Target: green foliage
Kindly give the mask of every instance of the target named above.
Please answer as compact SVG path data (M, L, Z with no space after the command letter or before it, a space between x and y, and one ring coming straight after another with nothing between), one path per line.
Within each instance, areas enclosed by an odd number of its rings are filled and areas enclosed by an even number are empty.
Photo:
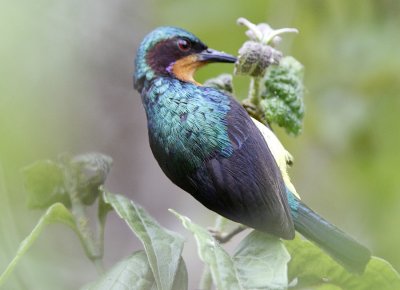
M154 275L158 290L164 290L187 289L187 277L186 268L182 259L181 254L183 247L183 238L179 235L163 228L140 207L128 199L120 195L108 193L104 193L104 200L111 205L120 217L127 223L130 228L142 242L149 260L149 263Z
M27 198L29 207L43 209L48 207L54 203L59 202L68 207L70 206L70 200L64 186L63 174L62 167L57 163L50 160L41 160L43 161L38 161L28 166L23 170L25 182L25 187L28 191L28 195Z
M66 225L76 232L78 230L76 226L74 218L70 211L61 203L55 203L47 209L34 228L28 236L21 242L17 251L13 259L4 271L0 276L0 287L3 285L8 277L13 271L22 257L23 257L40 235L46 226L53 223L61 223Z
M261 23L256 25L244 18L239 18L237 23L248 27L246 34L250 39L250 41L246 41L239 50L239 55L233 72L237 75L247 75L251 76L251 81L249 89L248 98L243 100L242 104L251 116L268 125L274 123L286 129L288 133L295 135L300 133L302 125L302 120L304 116L304 109L303 96L304 92L303 77L303 66L296 60L292 57L288 57L282 58L282 52L274 48L280 41L279 34L291 32L298 33L297 29L291 28L272 29L267 23ZM264 86L261 85L261 78L264 82Z
M28 207L43 209L57 202L64 204L67 208L71 208L71 197L69 194L73 185L79 193L78 197L84 204L89 205L93 203L100 193L99 188L104 183L112 164L112 159L105 155L98 153L89 153L87 154L79 155L72 158L66 155L61 155L56 161L48 160L40 160L28 166L23 169L25 188L28 194Z
M174 211L172 211L182 222L185 227L193 233L198 245L198 252L199 256L209 267L215 284L218 289L231 289L233 290L240 289L240 283L235 271L233 261L221 246L215 241L207 230L193 223L186 217L180 215Z
M90 153L88 154L80 155L70 158L66 155L62 155L57 161L45 160L38 161L23 170L25 182L25 188L28 195L29 205L40 209L50 206L40 220L33 230L21 244L14 258L8 266L0 279L0 284L5 282L6 279L13 270L21 258L27 251L40 234L45 226L51 223L58 222L65 223L73 229L79 238L87 256L96 266L99 272L102 272L103 240L105 221L109 209L101 199L98 203L97 237L95 237L89 225L89 219L86 213L86 206L93 203L102 191L99 187L104 183L112 162L111 158L102 154L96 153Z
M25 169L27 189L38 199L38 204L42 204L41 197L48 203L50 197L58 196L57 188L70 198L70 209L58 202L50 206L32 231L21 244L14 258L0 277L0 286L4 284L20 260L48 224L58 222L68 225L79 237L88 257L102 273L101 260L103 253L103 234L107 213L113 209L126 223L143 244L144 251L138 251L118 263L95 281L82 288L84 290L102 290L106 289L121 290L188 290L188 274L182 255L184 243L183 237L160 226L144 209L125 197L107 192L102 189L95 189L103 193L99 196L97 221L99 230L95 239L87 226L88 220L84 210L86 205L83 199L79 198L80 190L85 195L88 184L104 183L112 159L108 157L98 159L99 155L86 154L70 159L76 161L59 163L51 161L39 161ZM171 210L181 221L184 227L193 233L197 243L199 256L208 270L213 280L204 279L204 289L211 289L213 283L218 289L242 290L259 289L322 289L326 290L341 289L345 290L392 289L400 288L400 276L386 261L374 257L361 277L349 273L313 244L298 237L293 241L283 243L280 239L254 230L244 238L237 247L233 255L229 255L220 243L215 240L208 230L194 223L190 219ZM38 176L44 172L50 176L49 185L43 185L44 179ZM103 164L108 164L101 174L95 169L104 168ZM74 174L68 174L71 170L68 166L72 166ZM94 174L87 174L84 169L90 168L89 172ZM228 222L225 218L219 227ZM47 191L42 196L40 190ZM76 174L83 171L86 175ZM96 162L101 159L108 162Z
M286 241L285 245L290 253L292 258L289 264L289 276L290 280L297 279L298 282L294 289L307 289L311 287L316 287L324 285L330 285L333 287L324 286L324 289L362 290L378 289L383 290L395 290L400 289L400 276L388 262L376 257L372 257L363 275L355 275L348 272L317 247L308 241L297 236L294 241Z
M242 281L242 285L246 285L248 289L262 289L266 288L277 289L281 289L286 287L288 283L287 272L287 264L290 259L290 256L281 240L270 235L257 231L252 231L248 236L243 239L237 248L233 257L238 275Z
M157 286L145 252L143 251L137 251L127 258L119 262L97 281L80 289L82 290L157 290Z
M279 65L271 66L265 75L264 82L265 87L261 95L260 107L265 121L269 123L274 123L286 129L287 132L294 135L300 134L302 126L302 120L304 116L304 104L303 97L304 93L303 76L303 67L295 58L288 56L282 59Z
M179 214L175 211L171 210L181 221L184 227L194 234L198 247L199 256L206 264L210 269L212 277L217 289L285 289L287 285L287 263L290 257L279 239L260 232L254 231L247 236L240 244L236 250L235 254L231 257L211 235L206 229L194 223L188 218Z

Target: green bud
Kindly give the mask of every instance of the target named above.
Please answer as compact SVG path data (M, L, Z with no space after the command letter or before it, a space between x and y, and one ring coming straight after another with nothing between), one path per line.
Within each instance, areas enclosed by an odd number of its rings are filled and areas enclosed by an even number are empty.
M239 50L238 60L235 65L235 69L234 73L238 75L249 75L255 77L263 77L268 67L273 64L278 64L282 56L282 53L268 45L263 44L259 42L251 41L246 41L243 45Z
M78 188L79 196L84 204L89 205L93 203L96 199L99 193L99 187L104 184L112 165L112 158L103 154L99 153L88 153L86 154L80 155L73 157L70 162L71 168L73 168L75 173L76 183Z

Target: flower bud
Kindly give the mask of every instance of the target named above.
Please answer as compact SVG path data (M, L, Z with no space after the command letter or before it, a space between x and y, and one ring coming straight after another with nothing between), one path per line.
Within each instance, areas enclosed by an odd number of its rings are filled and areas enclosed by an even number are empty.
M88 153L73 157L70 163L71 167L75 169L76 178L79 194L80 199L84 204L89 205L93 203L96 199L99 193L99 187L104 184L112 165L112 158L106 155L99 153Z
M263 77L268 67L273 64L278 64L282 56L282 53L268 45L262 44L258 42L252 41L246 41L243 45L239 50L239 55L238 60L235 65L235 69L234 73L238 75L249 75L255 77Z

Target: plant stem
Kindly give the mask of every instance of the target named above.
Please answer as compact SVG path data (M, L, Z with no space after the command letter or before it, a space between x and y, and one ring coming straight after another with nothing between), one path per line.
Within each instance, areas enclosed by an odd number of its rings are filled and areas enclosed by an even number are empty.
M44 215L40 219L34 228L28 236L21 242L19 246L16 254L5 270L0 276L0 289L2 285L12 272L20 260L26 253L41 234L46 226L52 223L56 222L60 222L64 223L73 229L76 233L78 230L76 226L75 219L70 211L68 211L62 204L56 203L49 207Z
M85 209L83 204L79 200L76 192L70 193L71 199L71 211L75 218L77 227L82 239L86 254L91 260L96 260L97 255L93 239L93 235L89 227L89 221L86 215Z
M104 268L102 259L103 255L104 224L98 226L99 232L96 240L94 237L94 235L89 225L89 220L86 214L85 207L78 197L76 192L74 193L70 193L71 199L71 212L75 218L76 224L80 238L86 254L89 259L93 262L99 275L104 274Z
M258 77L252 77L250 80L250 84L248 93L248 97L242 101L242 104L250 116L261 122L262 122L262 117L263 115L261 107L260 109L261 93L261 88L262 78Z
M4 175L4 171L1 162L0 165L0 199L1 205L0 207L2 220L1 218L0 223L0 235L2 238L2 247L9 247L5 250L11 250L11 245L15 245L17 241L15 239L18 235L16 231L15 220L12 213L11 208L11 204L9 198L9 194L7 189ZM16 257L14 257L12 262L6 268L2 274L0 271L0 289L3 284L16 265ZM19 276L17 280L20 287L22 283L22 280ZM5 255L1 258L6 258ZM5 230L7 227L7 233Z
M105 221L101 222L99 228L101 229L96 238L90 227L89 223L89 219L86 213L86 207L83 203L79 197L78 187L76 181L75 174L72 169L67 166L64 171L66 183L66 187L71 201L71 211L74 217L79 237L83 246L86 255L94 264L99 275L104 274L104 269L102 260L103 256L103 247L104 229L104 225Z
M260 77L252 77L251 79L248 98L253 105L258 108L258 107L260 100L261 95L261 91L260 87L261 79Z
M247 229L247 227L243 225L240 225L234 228L234 229L227 233L221 233L221 235L216 237L220 244L223 244L228 242L235 236L243 231Z
M109 205L105 203L103 196L103 190L101 190L101 194L99 194L98 203L97 220L98 218L97 229L97 240L98 250L102 258L104 251L104 233L107 215L109 211L113 210L112 209ZM100 260L94 261L94 262L96 266L98 273L104 273L104 267L102 259L98 259Z

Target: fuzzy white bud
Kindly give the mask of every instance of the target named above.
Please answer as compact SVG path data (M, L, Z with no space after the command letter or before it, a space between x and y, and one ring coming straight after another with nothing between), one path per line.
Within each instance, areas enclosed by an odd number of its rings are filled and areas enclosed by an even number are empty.
M279 62L282 57L282 53L270 46L262 44L258 42L252 41L246 41L243 45L239 50L238 60L235 65L235 69L234 73L238 75L249 75L255 77L261 77L265 75L266 70L270 65L275 64L279 64Z

